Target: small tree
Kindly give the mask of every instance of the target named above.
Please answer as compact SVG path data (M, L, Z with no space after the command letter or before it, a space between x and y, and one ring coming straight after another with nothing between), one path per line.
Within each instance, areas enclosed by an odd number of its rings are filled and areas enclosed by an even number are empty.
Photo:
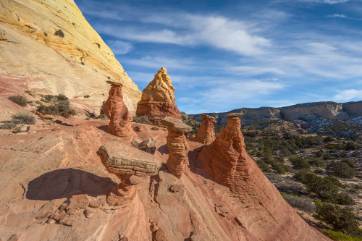
M343 208L333 204L320 202L316 202L316 208L317 206L316 215L317 217L333 227L333 229L345 232L346 233L350 233L356 231L358 228L358 223L356 215L353 213L352 209L348 208Z

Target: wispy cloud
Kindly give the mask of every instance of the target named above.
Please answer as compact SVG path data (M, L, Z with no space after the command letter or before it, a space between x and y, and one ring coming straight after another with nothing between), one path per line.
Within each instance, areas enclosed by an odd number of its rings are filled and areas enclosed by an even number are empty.
M339 92L334 96L334 100L342 102L350 101L355 100L361 100L362 98L362 89L347 89Z
M119 55L123 55L128 53L133 49L133 45L131 43L119 40L112 40L114 41L109 41L108 43L112 49L114 53L114 54Z
M124 40L128 40L140 42L171 44L186 46L208 46L232 52L241 55L252 56L262 54L266 48L271 46L271 41L256 31L255 22L254 24L220 15L196 14L181 12L164 13L161 15L150 13L145 13L138 15L136 10L130 17L128 13L123 14L124 10L130 11L130 8L120 7L115 9L109 9L109 15L103 13L105 11L97 11L93 9L86 9L87 14L105 20L97 22L96 27L101 33ZM127 16L132 18L133 21L145 24L156 24L159 26L147 27L136 25L127 27L107 20L112 20L123 21L127 20ZM281 17L281 12L274 11L271 15L277 15Z

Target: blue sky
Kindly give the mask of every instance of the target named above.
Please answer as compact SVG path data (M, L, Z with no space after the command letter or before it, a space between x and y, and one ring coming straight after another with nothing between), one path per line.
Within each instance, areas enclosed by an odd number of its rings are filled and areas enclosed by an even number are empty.
M166 66L176 89L177 104L181 110L190 113L227 111L238 107L282 106L306 102L330 100L340 102L362 100L362 0L272 0L268 1L204 0L76 0L86 17L113 50L119 60L133 80L142 90L161 66Z

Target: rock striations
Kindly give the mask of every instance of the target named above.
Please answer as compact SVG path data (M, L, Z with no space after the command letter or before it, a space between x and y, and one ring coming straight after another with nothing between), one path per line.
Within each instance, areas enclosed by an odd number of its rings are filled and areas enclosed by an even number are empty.
M163 124L167 126L168 133L167 140L167 145L169 156L166 164L169 171L179 179L186 170L188 163L189 165L188 158L188 149L189 149L185 133L189 132L193 129L181 121L172 117L168 117L163 120Z
M213 143L203 148L199 154L198 160L202 162L202 166L208 177L217 182L228 187L238 198L244 207L241 215L237 216L237 221L251 233L251 240L269 240L267 241L282 240L286 241L295 240L306 240L310 241L319 240L329 240L314 229L309 227L299 216L294 209L289 206L277 190L257 166L254 160L250 157L246 151L243 136L240 129L240 118L236 115L231 114L228 117L226 126L217 137Z
M108 128L110 133L117 136L122 137L132 137L134 134L131 124L132 117L128 109L123 100L122 84L113 82L111 82L111 88L109 92L109 96L107 100L104 104L102 108L104 113L110 120Z
M64 94L71 98L75 98L80 104L84 104L99 111L108 88L106 80L118 81L124 84L125 101L129 109L133 112L140 97L139 89L130 78L115 57L111 50L84 17L73 0L46 1L42 0L0 0L0 60L1 66L0 75L19 76L27 78L27 89L33 92L52 94Z
M212 144L202 149L199 157L202 162L202 164L209 176L219 183L229 187L234 191L236 190L237 182L240 178L241 173L237 171L238 167L243 164L247 156L243 135L240 130L241 126L240 119L238 116L230 115L229 114L226 127L221 132Z
M146 116L153 120L159 120L164 118L168 116L176 118L181 120L181 115L176 105L175 95L175 91L170 78L167 72L166 68L162 67L156 74L153 79L143 91L141 99L138 104L136 112L137 116Z
M196 141L197 141L204 144L211 144L215 139L215 125L216 121L215 117L214 117L207 115L202 115L201 120L201 124L197 132L196 137Z

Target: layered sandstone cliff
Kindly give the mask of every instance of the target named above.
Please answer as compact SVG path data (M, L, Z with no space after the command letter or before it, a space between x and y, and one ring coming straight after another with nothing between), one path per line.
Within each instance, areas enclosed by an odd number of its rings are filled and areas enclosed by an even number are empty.
M171 79L168 74L166 68L162 67L156 74L153 79L143 91L142 94L141 100L138 104L136 112L137 116L146 116L152 119L162 119L168 116L176 118L181 120L181 115L176 105L175 94L175 90L172 83Z
M61 93L81 103L88 105L96 110L100 107L108 90L107 80L123 82L125 95L125 102L131 111L135 111L136 104L140 97L140 93L136 85L130 78L117 60L112 52L102 39L86 20L73 0L44 1L40 0L0 0L0 75L26 77L28 91L56 94Z

